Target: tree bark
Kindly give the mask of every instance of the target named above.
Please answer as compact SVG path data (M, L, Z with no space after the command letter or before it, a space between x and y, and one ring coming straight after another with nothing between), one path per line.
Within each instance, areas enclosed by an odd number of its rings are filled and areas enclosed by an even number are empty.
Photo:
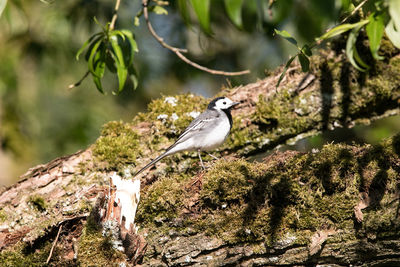
M326 145L319 151L304 153L290 151L273 153L259 162L252 161L253 157L277 147L320 132L340 127L350 128L357 124L368 124L373 120L399 113L400 93L400 60L399 51L385 43L382 47L385 59L379 62L370 62L372 69L369 73L361 73L349 66L343 55L332 50L313 57L313 67L308 74L301 73L299 64L292 65L278 90L275 86L282 68L264 79L248 85L225 89L220 93L242 103L237 110L233 110L234 126L227 142L218 152L224 159L208 162L209 168L202 172L193 153L185 153L170 157L141 176L140 202L134 224L125 225L124 208L130 206L115 196L127 188L110 186L110 178L120 177L136 182L131 174L167 148L191 119L191 114L205 107L207 100L197 96L187 95L158 99L149 105L149 112L140 114L130 123L112 122L104 126L102 134L96 142L87 149L31 169L14 186L0 190L0 260L5 266L44 265L49 257L49 265L111 265L140 263L144 266L231 265L250 266L319 265L342 266L400 266L400 225L399 221L400 199L400 138L396 136L376 146L332 144ZM117 221L117 231L105 231L107 222ZM126 194L137 202L139 195L131 192Z

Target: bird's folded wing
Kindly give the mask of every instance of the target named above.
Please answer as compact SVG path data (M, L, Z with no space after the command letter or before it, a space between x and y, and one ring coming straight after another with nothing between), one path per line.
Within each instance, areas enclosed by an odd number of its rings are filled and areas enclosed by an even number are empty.
M185 139L191 136L196 133L200 132L205 129L210 127L210 124L217 119L216 117L208 116L207 117L199 118L192 122L184 131L178 138L175 143L178 143L184 139Z

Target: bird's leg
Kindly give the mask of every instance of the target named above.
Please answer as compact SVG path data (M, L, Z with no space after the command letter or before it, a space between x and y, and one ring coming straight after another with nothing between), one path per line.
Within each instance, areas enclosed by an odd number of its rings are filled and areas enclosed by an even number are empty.
M205 170L205 166L204 166L201 156L201 152L199 148L198 153L198 154L200 161L201 165L203 169L204 170Z
M207 154L211 157L216 160L219 160L219 158L207 152Z

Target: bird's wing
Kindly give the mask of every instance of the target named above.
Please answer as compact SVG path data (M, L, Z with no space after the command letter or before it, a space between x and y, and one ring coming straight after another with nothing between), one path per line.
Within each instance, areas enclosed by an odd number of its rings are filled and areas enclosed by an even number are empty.
M176 141L168 150L184 140L185 140L194 133L200 132L205 129L208 128L219 118L220 114L216 111L211 110L207 110L201 114L189 124L189 125L178 138Z
M222 115L216 111L212 110L207 110L201 114L189 124L189 125L178 138L174 144L167 148L165 152L153 160L134 175L134 177L163 158L169 155L175 153L171 151L176 145L181 143L188 139L197 133L212 126L213 123Z

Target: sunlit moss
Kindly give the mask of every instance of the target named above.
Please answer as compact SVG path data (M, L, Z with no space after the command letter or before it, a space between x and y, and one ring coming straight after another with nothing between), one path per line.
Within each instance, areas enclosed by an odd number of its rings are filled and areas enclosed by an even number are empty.
M0 209L0 222L5 222L7 218L6 212L2 209Z
M144 195L141 196L141 200L136 218L140 222L159 224L166 221L170 221L174 218L176 218L183 207L183 203L185 192L185 184L189 176L174 175L162 178L147 189Z
M194 118L195 112L200 113L204 111L207 105L207 100L203 97L191 94L182 94L171 97L164 97L154 100L148 105L148 109L146 113L140 113L135 117L134 122L151 122L156 123L157 132L169 136L177 136L185 129Z
M393 232L384 229L398 229L400 225L394 221L394 215L382 208L392 204L391 200L396 193L398 170L396 166L399 156L395 149L400 150L398 136L392 141L385 141L379 146L351 146L340 144L327 144L318 152L304 154L292 152L279 153L260 163L255 162L251 163L241 159L231 161L219 160L202 176L202 186L198 194L198 208L201 212L193 217L186 217L179 212L184 206L186 199L194 197L183 190L189 184L187 179L178 178L178 176L163 179L154 183L143 198L139 210L140 218L151 218L147 222L159 220L160 224L150 223L160 231L174 227L171 223L173 218L181 218L180 228L189 226L199 232L218 237L229 243L256 242L263 242L268 246L280 243L308 244L312 235L318 229L330 227L344 231L342 238L355 239L354 224L354 208L360 200L359 192L366 188L379 191L383 187L382 207L363 210L365 232L374 232L378 235L386 235ZM361 179L367 169L371 176L367 179ZM288 229L293 230L288 238Z
M93 151L94 155L98 161L105 164L104 168L114 170L119 170L129 164L134 164L140 152L139 142L140 144L140 138L139 134L135 132L129 124L115 121L106 124L103 128L101 135L93 146Z
M48 257L50 250L52 246L52 242L48 241L34 249L31 248L27 245L22 243L23 242L18 243L11 248L8 248L1 251L0 256L0 265L5 267L24 266L46 266L47 257ZM53 252L53 257L57 257L58 249L56 248Z
M81 266L109 266L110 263L125 259L125 255L121 252L113 248L111 243L108 237L103 236L101 228L95 222L92 217L89 217L87 222L84 228L78 244L78 255L77 260Z
M29 197L28 202L36 209L41 212L46 210L48 206L48 204L43 197L44 196L38 195L34 195Z

